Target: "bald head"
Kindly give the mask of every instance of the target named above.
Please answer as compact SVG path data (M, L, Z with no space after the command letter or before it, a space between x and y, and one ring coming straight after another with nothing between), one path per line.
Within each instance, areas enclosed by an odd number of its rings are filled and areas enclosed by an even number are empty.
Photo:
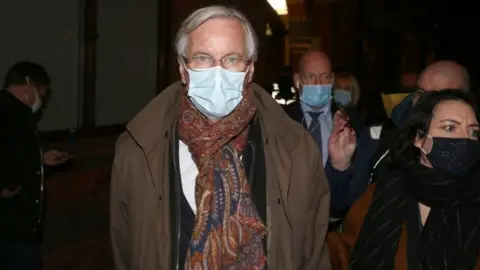
M327 72L327 73L331 72L331 65L330 58L324 52L320 51L310 51L302 55L302 56L299 63L299 71L302 72L308 72L314 70L320 70L323 72Z
M458 89L469 90L469 75L467 71L464 67L453 61L438 61L428 66L421 74L418 81L417 86L422 89L428 91L434 91L444 89Z
M332 83L331 76L332 71L331 66L330 58L323 52L319 51L309 51L302 56L299 63L299 72L294 75L294 82L297 89L301 89L300 85L324 84L328 84Z

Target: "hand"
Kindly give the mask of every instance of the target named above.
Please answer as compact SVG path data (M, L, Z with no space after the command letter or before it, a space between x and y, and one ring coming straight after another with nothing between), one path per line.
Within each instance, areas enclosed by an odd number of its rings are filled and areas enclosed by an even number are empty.
M337 111L334 116L333 121L333 130L328 142L328 150L331 164L334 168L338 170L343 171L349 168L351 164L351 160L355 151L356 147L356 135L354 130L349 126L348 121L349 121L348 117L344 111Z
M50 166L54 166L62 164L72 158L69 154L65 152L61 152L57 150L51 150L43 153L43 160L44 164Z
M11 198L18 194L22 190L21 186L17 186L16 188L12 190L8 189L4 189L0 191L0 198Z

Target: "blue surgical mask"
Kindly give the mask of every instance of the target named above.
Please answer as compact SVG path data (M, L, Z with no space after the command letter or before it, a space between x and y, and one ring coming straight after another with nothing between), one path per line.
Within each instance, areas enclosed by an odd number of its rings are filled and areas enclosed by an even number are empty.
M332 84L326 84L324 85L304 85L302 88L302 92L300 96L300 100L304 103L312 107L321 107L329 103L331 98L332 92Z
M242 94L246 72L234 72L230 71L218 66L199 70L193 70L187 69L189 76L189 80L188 95L196 108L205 116L219 119L228 115L233 111L243 98Z
M335 90L334 91L334 100L338 103L344 106L350 104L352 100L352 92L345 89L337 89Z

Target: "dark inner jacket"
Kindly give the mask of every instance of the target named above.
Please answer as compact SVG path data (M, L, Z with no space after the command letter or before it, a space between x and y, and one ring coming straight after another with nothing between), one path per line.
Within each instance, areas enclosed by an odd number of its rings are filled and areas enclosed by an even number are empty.
M39 241L41 233L41 221L43 213L43 174L41 150L32 114L31 108L21 102L12 94L6 90L0 90L0 124L1 128L0 137L0 190L6 189L13 190L18 187L21 187L21 192L10 198L0 198L0 214L1 218L0 227L0 240L27 241Z
M179 267L185 266L185 261L193 231L195 220L195 215L184 195L181 184L180 178L178 148L178 139L172 142L171 152L175 155L170 155L171 159L170 172L170 189L172 201L171 204L171 221L180 221L180 226L171 226L172 230L172 235L178 235L180 232L180 240L178 254L173 253L173 258L179 262ZM263 222L266 226L266 187L265 162L260 125L255 117L249 127L248 142L242 156L242 160L250 186L252 195L252 199ZM172 247L175 247L175 238L173 237ZM264 239L264 247L266 252L266 242Z

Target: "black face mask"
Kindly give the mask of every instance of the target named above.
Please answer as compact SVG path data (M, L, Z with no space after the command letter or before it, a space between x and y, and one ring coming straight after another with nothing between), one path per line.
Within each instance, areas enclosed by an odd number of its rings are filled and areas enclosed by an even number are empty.
M442 170L455 175L463 174L468 172L477 164L480 157L480 143L474 140L465 138L455 138L431 137L433 142L431 151L426 155L433 167L439 170Z

